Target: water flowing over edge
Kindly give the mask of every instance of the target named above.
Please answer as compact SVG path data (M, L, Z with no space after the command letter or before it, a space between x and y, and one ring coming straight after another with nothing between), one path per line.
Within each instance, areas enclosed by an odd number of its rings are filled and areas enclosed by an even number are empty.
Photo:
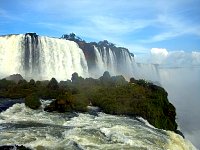
M75 42L65 40L61 39L52 38L41 36L37 36L25 35L16 35L0 37L0 71L2 76L6 76L19 73L20 74L27 79L33 78L37 80L42 80L50 79L55 76L59 80L70 79L72 73L77 72L80 76L88 77L88 69L86 60L84 55L82 51Z
M101 76L104 71L109 71L113 75L122 75L126 78L134 77L138 79L143 78L154 81L158 79L159 75L157 71L157 65L148 64L150 65L139 64L134 61L134 57L126 50L122 49L118 50L114 50L107 47L99 47L93 46L94 56L95 62L93 63L93 67L88 67L88 61L92 58L87 58L84 53L75 42L63 39L53 38L43 36L39 36L33 33L29 34L25 34L4 36L0 36L0 72L2 78L8 76L12 74L21 74L25 79L29 80L32 78L36 80L48 80L54 77L59 81L64 80L71 79L71 75L76 72L83 77L93 77L97 78ZM151 71L151 74L148 73Z

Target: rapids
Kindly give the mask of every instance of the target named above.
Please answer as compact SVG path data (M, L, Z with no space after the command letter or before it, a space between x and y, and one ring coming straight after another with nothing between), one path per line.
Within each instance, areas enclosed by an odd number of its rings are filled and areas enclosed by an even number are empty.
M153 150L167 150L165 149L174 150L195 150L195 149L190 142L184 139L179 135L173 132L157 129L148 124L148 122L140 118L131 118L123 116L119 116L109 115L98 111L97 116L96 116L85 113L67 113L63 114L57 113L51 113L45 112L42 108L38 110L32 110L28 108L23 104L16 104L5 111L0 113L0 145L9 145L14 144L23 145L37 150L42 149L56 150L57 149L105 149L129 149L144 150L148 149ZM42 101L43 107L51 101Z

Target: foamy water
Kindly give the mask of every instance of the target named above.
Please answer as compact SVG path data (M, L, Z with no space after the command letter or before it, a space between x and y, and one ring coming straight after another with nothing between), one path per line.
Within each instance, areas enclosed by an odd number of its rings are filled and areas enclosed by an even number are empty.
M157 129L148 125L147 121L140 118L141 120L127 117L110 115L100 112L95 116L88 114L81 113L71 114L49 113L42 110L44 109L36 110L32 110L28 108L23 104L16 104L0 114L0 145L17 144L24 145L33 149L47 149L51 150L62 149L135 149L166 150L166 149L173 150L195 150L195 147L188 141L184 139L179 135L172 132ZM42 104L43 106L50 102L48 101Z

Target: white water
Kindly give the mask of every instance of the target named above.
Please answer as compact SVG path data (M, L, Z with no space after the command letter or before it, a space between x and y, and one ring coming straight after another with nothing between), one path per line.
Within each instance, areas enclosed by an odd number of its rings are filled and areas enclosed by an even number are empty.
M136 79L143 78L154 81L158 78L157 65L149 65L139 64L134 61L134 57L129 54L127 50L122 50L121 54L117 58L116 54L117 52L110 49L106 49L106 47L99 49L94 46L94 48L96 67L88 71L87 61L82 50L78 46L75 42L62 39L46 37L44 36L32 36L28 34L26 35L16 35L4 36L0 37L0 78L19 73L27 80L33 78L37 80L48 80L54 77L58 80L64 80L71 79L71 75L76 71L80 76L85 77L91 76L97 78L101 76L104 71L109 71L111 75L123 75L128 81L130 77L135 77Z
M137 79L143 79L152 81L156 82L156 81L160 82L160 77L158 67L157 65L151 64L135 63L133 63L134 73L134 77Z
M95 77L100 77L103 73L104 71L108 71L111 73L109 74L115 75L120 73L116 70L118 69L117 66L117 59L115 53L110 49L109 48L107 53L105 46L104 48L103 46L103 49L99 50L98 49L95 45L94 47L94 52L96 57L95 62L96 60L95 64L96 62L96 69L95 67L92 71L92 76Z
M180 136L172 132L156 129L141 122L137 120L126 117L115 116L102 113L98 113L98 116L94 116L87 114L79 113L74 117L68 117L71 115L56 113L48 113L43 111L42 109L38 110L32 110L28 108L23 104L15 104L10 108L0 114L0 145L11 144L22 144L28 147L35 149L49 149L53 150L60 149L107 149L139 149L162 150L191 150L195 149L191 144L191 143L184 139Z
M134 57L130 56L130 55L126 50L122 51L121 56L121 60L119 57L118 60L115 52L114 52L110 49L109 48L107 53L105 46L103 49L99 50L98 49L98 48L94 46L94 50L96 57L96 66L97 66L93 71L93 76L98 77L102 75L102 72L106 71L106 70L110 72L112 76L113 75L122 75L128 80L131 78L129 77L134 77L137 79L144 79L152 81L160 81L158 66L153 64L148 64L136 63L134 59Z
M59 39L45 37L41 37L40 39L41 49L41 58L40 62L42 62L42 63L41 67L43 71L42 75L42 79L48 79L51 77L57 77L55 78L59 80L63 79L62 80L70 79L72 74L76 72L81 76L87 77L88 75L88 69L86 60L84 55L82 51L75 42Z
M101 53L100 55L100 53L96 47L94 45L94 50L96 57L95 62L97 67L93 69L95 70L92 71L92 75L96 77L99 77L100 74L105 71L106 64L103 62L103 58Z
M8 36L0 37L0 77L4 77L8 75L15 74L20 72L20 73L24 74L22 60L23 59L22 56L23 52L21 48L22 46L23 48L23 41L24 35L11 35L13 36Z
M72 74L76 72L80 75L86 77L88 76L88 69L86 60L84 55L82 51L75 42L65 40L61 39L51 38L42 36L38 36L38 47L31 43L31 39L30 35L26 35L27 40L28 38L29 51L29 56L28 65L29 69L25 70L25 55L25 35L10 35L12 36L6 36L0 37L0 69L1 77L9 76L9 75L18 73L27 79L33 78L41 80L44 79L50 79L55 76L59 80L63 80L70 79ZM33 61L33 56L32 54L35 50L36 59L38 58L39 60L34 60L39 62L38 66L34 66Z

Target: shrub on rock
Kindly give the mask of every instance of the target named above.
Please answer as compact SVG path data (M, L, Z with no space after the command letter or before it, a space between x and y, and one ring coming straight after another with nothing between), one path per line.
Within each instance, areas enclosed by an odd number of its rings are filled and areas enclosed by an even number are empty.
M67 93L67 92L63 94L61 94L57 97L55 101L54 101L44 108L44 110L50 112L54 111L63 112L69 112L73 110L73 97L71 93Z
M38 96L35 94L31 94L26 97L25 98L25 105L30 108L33 109L38 109L41 105L41 103Z
M52 78L49 83L48 82L47 88L53 90L58 90L59 87L58 84L57 80L54 78Z

